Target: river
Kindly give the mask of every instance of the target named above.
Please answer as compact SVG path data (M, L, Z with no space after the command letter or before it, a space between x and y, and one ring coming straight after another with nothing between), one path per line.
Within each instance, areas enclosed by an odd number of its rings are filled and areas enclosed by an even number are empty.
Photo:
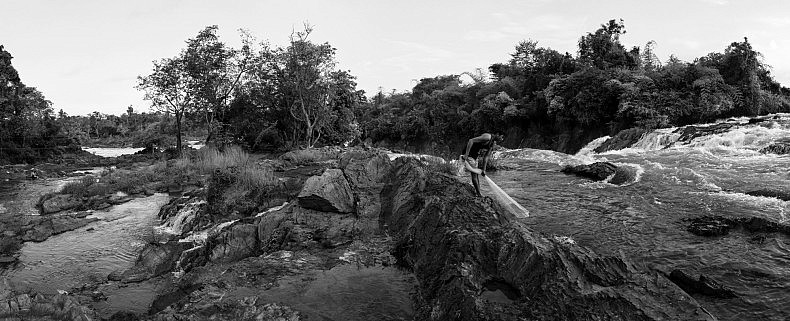
M576 155L529 149L506 152L518 156L501 161L515 169L490 173L490 177L509 194L530 211L530 217L521 220L533 229L551 235L568 236L580 244L606 255L626 255L638 262L668 270L681 269L710 277L735 291L740 298L723 299L695 296L702 305L722 320L785 320L790 313L790 238L781 234L766 234L764 240L756 241L750 233L735 231L726 236L710 238L700 237L687 232L685 219L706 215L719 215L731 217L763 217L778 222L787 222L790 203L775 198L748 196L745 192L764 189L790 192L790 157L759 153L760 149L779 139L790 137L790 116L781 114L779 119L759 124L746 124L746 119L731 120L739 125L722 134L699 137L686 144L677 141L679 135L671 133L675 128L659 130L645 136L631 148L597 154L590 151L605 139L597 140ZM565 165L575 165L594 161L606 161L633 168L636 175L631 183L621 186L587 180L558 172Z

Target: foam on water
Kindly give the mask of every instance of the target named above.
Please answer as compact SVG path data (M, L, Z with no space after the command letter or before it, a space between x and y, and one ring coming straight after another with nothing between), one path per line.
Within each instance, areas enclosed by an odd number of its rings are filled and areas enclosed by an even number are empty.
M772 197L754 196L737 192L720 191L716 193L711 193L712 196L729 200L760 208L769 218L778 220L780 222L787 222L787 217L785 211L790 204L777 198Z

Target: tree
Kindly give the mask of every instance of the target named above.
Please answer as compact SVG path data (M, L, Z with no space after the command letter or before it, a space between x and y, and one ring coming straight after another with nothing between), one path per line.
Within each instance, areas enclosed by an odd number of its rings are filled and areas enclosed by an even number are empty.
M320 140L326 126L330 124L332 112L331 105L333 81L331 75L334 70L336 63L334 59L335 48L331 47L328 43L314 44L308 38L313 28L305 23L304 30L292 33L290 37L290 45L278 55L278 69L280 94L283 98L285 107L295 122L292 138L294 142L301 140L299 132L304 132L305 147L311 148Z
M194 105L195 95L194 89L196 87L193 80L186 71L186 63L182 55L174 58L166 58L159 61L155 61L153 71L150 75L144 77L138 76L138 84L136 88L145 92L144 99L150 100L154 109L170 114L174 115L176 126L176 149L180 155L182 147L182 122L184 114Z
M215 119L227 110L235 92L243 82L243 77L257 64L261 63L260 59L262 56L256 49L254 38L245 31L241 29L242 49L236 49L227 47L216 34L218 27L214 25L205 28L194 38L187 40L187 46L182 55L187 73L192 80L195 94L195 106L198 112L203 115L208 131L206 142L211 140L216 126Z

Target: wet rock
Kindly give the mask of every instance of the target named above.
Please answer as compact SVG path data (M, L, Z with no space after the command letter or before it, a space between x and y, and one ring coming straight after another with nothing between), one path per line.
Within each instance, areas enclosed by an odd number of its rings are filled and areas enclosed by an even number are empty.
M697 126L691 125L677 129L673 132L681 134L678 140L680 142L687 143L698 137L699 137L724 133L730 130L733 126L737 125L734 123L719 123L714 125L706 126Z
M41 204L41 210L43 214L50 214L74 208L82 204L81 200L74 196L70 194L57 194L45 200Z
M698 279L695 279L683 271L681 270L674 270L669 274L669 279L680 287L689 294L699 294L719 298L734 298L738 296L734 292L715 281L701 274Z
M353 197L350 186L343 173L340 169L328 169L320 176L313 176L308 179L298 196L299 203L302 207L326 212L349 213L353 212L354 208Z
M51 236L76 229L99 220L96 218L85 218L85 212L75 213L62 215L43 217L33 223L33 225L28 227L22 237L22 241L31 241L40 242L45 240Z
M629 184L635 182L638 174L637 168L630 166L618 166L615 171L614 176L610 179L609 183L617 185Z
M596 181L600 181L604 180L608 177L615 173L617 166L611 163L607 162L596 162L588 165L567 166L561 170L563 173L576 175L582 177L588 178Z
M784 155L790 153L790 142L775 142L768 146L761 149L759 153L770 154L775 154Z
M280 250L294 251L308 249L332 248L342 244L349 244L357 234L357 224L358 220L353 217L341 215L334 215L300 207L295 204L290 204L279 211L273 212L256 219L261 252L268 253Z
M785 201L790 201L790 193L782 191L775 190L761 189L762 190L749 191L744 193L751 196L770 197L776 198Z
M615 150L619 150L630 147L634 144L638 142L644 134L648 132L646 129L640 128L629 128L631 129L626 129L619 132L614 136L607 140L602 143L602 144L593 150L598 153Z
M258 243L257 226L252 224L243 224L237 223L225 228L221 233L210 241L210 253L209 260L219 262L231 262L256 254L258 250Z
M382 192L382 216L390 232L398 241L394 253L401 264L410 268L418 279L417 312L415 319L448 320L669 320L716 320L692 298L664 277L652 271L640 271L626 258L601 256L579 245L547 238L521 223L509 221L493 208L491 199L475 197L472 187L448 176L429 174L419 161L402 158L393 161L393 169ZM490 289L495 282L497 289L505 289L507 300L484 300L481 295Z
M698 236L718 236L727 235L732 227L730 221L722 217L706 216L692 219L686 230Z
M695 235L704 236L719 236L728 234L730 230L737 228L742 228L746 231L753 233L781 233L786 235L790 235L790 225L772 221L762 217L738 217L730 218L719 216L703 216L687 220L690 222L687 230Z
M140 282L172 271L181 255L181 254L190 244L173 241L162 244L160 243L150 243L146 245L138 256L134 266L126 271L120 272L116 271L107 276L109 280L120 281L125 283Z
M91 320L95 320L96 316L94 312L88 308L81 305L77 299L67 295L60 294L50 297L46 297L38 293L32 297L28 294L19 294L12 297L0 300L0 317L4 320L73 320L78 321Z
M354 197L356 205L356 213L359 220L357 225L363 235L373 235L379 230L379 216L381 209L380 193L384 185L383 180L386 175L391 169L391 162L386 153L379 151L366 151L364 152L349 152L341 155L339 165L350 184Z

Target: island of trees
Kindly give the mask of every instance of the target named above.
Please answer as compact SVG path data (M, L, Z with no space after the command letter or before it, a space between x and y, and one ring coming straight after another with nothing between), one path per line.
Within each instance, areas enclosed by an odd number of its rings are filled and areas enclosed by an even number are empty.
M577 53L563 53L539 45L537 41L527 40L517 43L509 61L494 63L484 70L421 79L409 92L378 92L369 97L356 87L355 77L348 71L338 69L334 49L329 43L315 43L310 37L312 26L293 32L286 47L274 47L241 30L242 47L233 49L217 37L218 26L208 26L186 42L184 48L173 56L153 62L152 73L138 77L138 88L152 104L152 111L139 113L130 106L124 115L108 115L96 112L83 116L71 116L62 111L56 112L40 91L25 85L11 63L12 55L0 45L0 159L4 162L36 162L85 145L127 145L181 149L185 136L218 145L237 144L251 151L274 151L323 145L366 144L450 156L458 153L467 138L486 131L505 134L504 146L511 148L528 147L573 153L594 138L634 128L645 130L713 121L720 118L790 111L790 90L774 80L760 53L753 49L747 38L727 45L722 52L714 52L687 62L671 56L663 62L654 52L655 41L628 49L620 40L626 32L623 20L611 20L579 38Z

